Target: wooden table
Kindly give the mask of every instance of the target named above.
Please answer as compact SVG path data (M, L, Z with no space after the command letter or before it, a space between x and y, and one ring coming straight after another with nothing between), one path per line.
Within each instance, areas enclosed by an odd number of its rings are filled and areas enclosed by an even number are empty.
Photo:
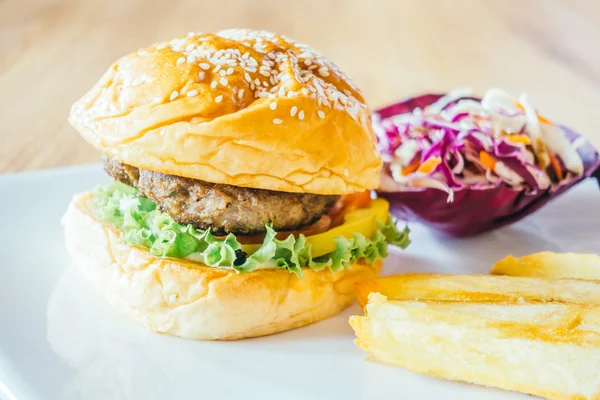
M0 172L21 171L97 161L100 156L67 124L69 106L94 84L107 67L121 55L153 42L194 31L212 31L228 27L262 28L285 34L319 49L349 73L358 83L374 107L408 95L424 91L441 91L467 85L480 92L491 86L501 87L513 93L528 92L536 105L544 114L568 124L589 136L596 145L600 145L600 1L596 0L392 0L388 1L352 0L167 0L0 0Z

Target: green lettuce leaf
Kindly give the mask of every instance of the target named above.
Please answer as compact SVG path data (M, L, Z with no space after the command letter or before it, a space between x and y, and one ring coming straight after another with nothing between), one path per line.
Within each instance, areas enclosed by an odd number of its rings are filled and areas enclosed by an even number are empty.
M304 268L310 268L317 271L328 269L334 272L349 268L351 264L361 259L371 263L388 255L387 245L392 244L405 249L410 243L408 226L399 232L390 215L384 225L377 221L378 228L371 238L367 238L359 233L354 233L353 238L339 237L335 238L336 250L331 253L315 258L311 254L311 248L303 234L296 238L292 235L282 240L276 238L276 233L270 225L266 225L266 234L263 242L259 249L249 256L242 251L242 246L232 233L223 238L216 238L209 230L201 231L190 225L181 225L165 213L160 212L155 203L145 197L139 197L137 189L120 182L112 182L94 189L94 199L98 218L111 222L119 229L121 240L128 245L148 248L151 254L160 257L169 257L184 258L201 262L212 267L231 268L240 273L249 272L259 268L281 268L302 277Z

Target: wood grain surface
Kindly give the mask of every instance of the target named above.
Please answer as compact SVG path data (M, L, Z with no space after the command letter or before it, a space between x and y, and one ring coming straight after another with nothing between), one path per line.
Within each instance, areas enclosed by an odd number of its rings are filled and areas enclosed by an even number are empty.
M94 84L115 59L140 47L192 31L213 31L230 27L262 28L284 34L317 48L348 72L359 84L371 104L376 107L406 96L425 91L441 91L460 86L470 86L480 92L491 86L501 87L515 94L526 91L542 113L577 128L600 147L600 1L596 0L370 0L167 0L0 0L0 172L22 171L98 161L100 156L66 122L70 105Z

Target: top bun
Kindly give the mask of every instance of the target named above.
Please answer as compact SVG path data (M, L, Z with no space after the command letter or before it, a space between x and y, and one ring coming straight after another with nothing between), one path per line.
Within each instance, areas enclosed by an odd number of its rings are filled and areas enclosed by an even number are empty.
M369 110L359 90L340 69L307 46L268 32L247 30L227 30L212 34L191 34L139 50L118 60L92 89L71 108L70 122L86 140L107 155L135 167L222 184L281 191L323 194L345 194L377 187L381 160L376 148Z

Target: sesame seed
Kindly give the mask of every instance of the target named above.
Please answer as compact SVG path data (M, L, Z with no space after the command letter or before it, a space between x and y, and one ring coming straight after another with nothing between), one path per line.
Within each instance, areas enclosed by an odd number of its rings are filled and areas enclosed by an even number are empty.
M157 51L158 50L160 50L165 48L169 45L165 43L163 43L156 46Z
M252 80L249 74L247 73L245 73L245 78L247 82L252 82Z
M238 99L242 99L244 91L244 89L240 89L238 93Z
M204 70L208 70L210 69L210 65L207 63L202 63L198 65Z
M284 122L280 119L276 118L274 120L273 118L273 123L276 124L281 124Z
M220 103L223 99L223 95L220 95L216 97L215 100L216 103Z
M298 116L299 120L303 120L304 118L304 112L302 109L298 114Z
M234 70L234 68L230 67L229 69L228 67L227 74L228 75L229 75L233 74Z
M360 104L357 102L350 107L346 109L347 112L354 116L355 116L359 113L360 109Z
M319 110L317 113L320 118L323 119L325 118L325 113L323 111Z
M269 104L269 108L272 110L275 110L277 107L277 103L275 102L273 102Z
M172 101L177 98L179 94L176 90L172 92L170 96L170 101Z
M292 117L294 117L296 115L297 111L298 110L296 106L293 106L290 111L291 118Z
M221 77L219 82L220 82L221 85L226 86L228 85L228 80L226 78L222 77Z
M264 70L260 70L260 74L266 77L269 77L270 76L269 72L268 72Z
M219 72L219 71L221 67L220 63L219 65L218 65L213 69L213 73L215 73Z
M212 81L211 84L211 88L213 88L213 89L217 87L217 83L216 81Z
M307 66L310 66L312 64L312 60L311 60L307 58L307 59L304 60L304 64Z
M302 88L301 90L302 94L307 95L309 94L309 90L306 88Z
M254 80L254 83L258 86L262 85L261 84L260 80L257 78Z
M268 82L264 81L263 80L262 84L264 87L268 87L269 86Z
M191 52L195 47L195 45L194 44L190 44L186 47L186 51L189 52Z
M318 71L321 76L325 77L329 76L329 73L327 68L325 67L320 67Z
M220 70L220 72L219 72L222 77L226 76L227 74L226 70Z
M194 90L196 89L192 90L191 90L186 93L187 96L189 97L193 97L197 95L198 94L198 90Z
M203 81L205 77L205 73L204 71L200 71L198 75L198 79L199 81Z
M184 57L180 57L176 62L177 64L181 64L185 62L186 60L186 58Z

